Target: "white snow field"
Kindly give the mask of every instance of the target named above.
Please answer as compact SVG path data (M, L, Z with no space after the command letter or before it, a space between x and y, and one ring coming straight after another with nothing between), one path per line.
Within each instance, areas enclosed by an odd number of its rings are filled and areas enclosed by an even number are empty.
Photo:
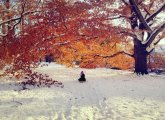
M54 63L50 63L49 66L40 67L34 70L41 73L45 73L49 75L55 80L61 81L64 85L63 88L54 86L47 88L29 87L30 89L23 90L19 91L22 87L15 85L16 81L14 80L10 80L6 77L0 79L0 120L165 120L165 76L159 76L153 75L137 76L131 72L114 70L103 68L92 69L70 68L60 65ZM83 70L86 75L87 82L83 83L78 83L79 73Z

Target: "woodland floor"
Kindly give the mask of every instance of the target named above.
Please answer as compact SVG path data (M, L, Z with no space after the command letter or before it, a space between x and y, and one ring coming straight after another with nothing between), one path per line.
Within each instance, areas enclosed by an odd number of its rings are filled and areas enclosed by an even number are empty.
M40 88L38 87L26 86L30 89L20 90L21 88L13 78L12 82L8 77L0 78L0 120L165 120L165 76L148 75L142 76L137 76L131 72L107 69L103 68L91 69L71 68L67 68L61 65L52 63L48 66L40 67L34 70L35 71L48 74L50 77L63 83L64 87L63 88L55 86L49 87L51 88L45 87ZM86 75L87 82L83 83L78 83L79 73L83 70Z

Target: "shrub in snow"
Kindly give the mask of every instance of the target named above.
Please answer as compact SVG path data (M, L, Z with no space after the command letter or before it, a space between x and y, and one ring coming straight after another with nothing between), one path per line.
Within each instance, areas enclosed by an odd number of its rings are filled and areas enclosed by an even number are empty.
M58 87L64 87L62 83L52 79L53 78L49 78L49 75L45 74L41 74L37 72L32 73L30 75L30 73L26 75L27 76L23 78L26 79L19 84L23 85L23 89L26 89L26 85L28 85L40 87L50 87L54 85Z

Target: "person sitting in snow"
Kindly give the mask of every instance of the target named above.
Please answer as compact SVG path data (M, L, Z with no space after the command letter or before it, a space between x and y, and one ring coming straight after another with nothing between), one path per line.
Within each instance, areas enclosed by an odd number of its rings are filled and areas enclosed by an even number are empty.
M77 80L80 82L85 82L86 80L85 75L83 71L81 71L80 76L81 77Z

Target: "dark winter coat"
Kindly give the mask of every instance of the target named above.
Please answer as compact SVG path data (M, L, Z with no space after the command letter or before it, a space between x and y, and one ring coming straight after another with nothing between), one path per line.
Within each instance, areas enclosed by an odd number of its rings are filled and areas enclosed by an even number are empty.
M78 78L79 82L85 82L86 81L85 74L83 73L81 73L81 75L79 79Z

